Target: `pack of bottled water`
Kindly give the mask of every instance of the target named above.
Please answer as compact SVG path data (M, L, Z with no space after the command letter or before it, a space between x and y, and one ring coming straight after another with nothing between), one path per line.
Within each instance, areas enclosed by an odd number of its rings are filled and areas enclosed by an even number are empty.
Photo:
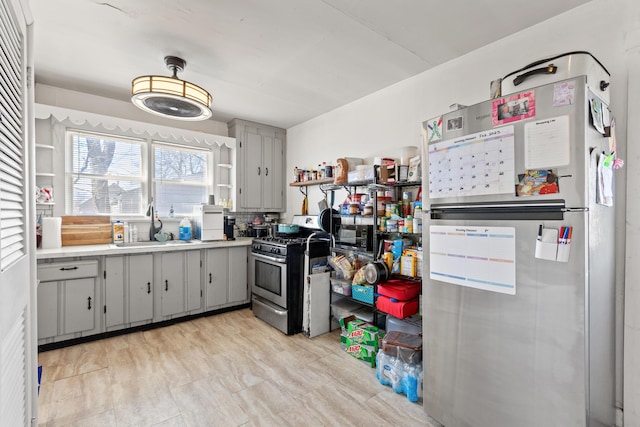
M410 363L404 362L397 357L387 354L381 348L376 355L376 376L381 384L390 386L396 393L402 393L406 395L409 401L416 402L422 397L423 377L423 372L422 363Z

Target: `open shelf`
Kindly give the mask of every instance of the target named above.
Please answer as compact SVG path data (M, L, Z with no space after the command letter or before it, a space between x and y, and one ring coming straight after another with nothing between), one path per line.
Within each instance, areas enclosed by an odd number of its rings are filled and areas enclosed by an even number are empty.
M330 178L319 179L307 181L289 183L289 186L295 187L314 186L333 183L334 179L334 178L330 177Z

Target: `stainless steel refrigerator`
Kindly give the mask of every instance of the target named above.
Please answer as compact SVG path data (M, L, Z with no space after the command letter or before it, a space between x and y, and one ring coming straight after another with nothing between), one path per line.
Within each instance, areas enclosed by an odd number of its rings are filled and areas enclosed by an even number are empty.
M426 413L447 427L610 426L615 424L614 393L615 310L614 291L614 222L610 114L596 84L585 76L576 76L454 111L423 123L423 180L425 271L423 279L424 365L424 405Z

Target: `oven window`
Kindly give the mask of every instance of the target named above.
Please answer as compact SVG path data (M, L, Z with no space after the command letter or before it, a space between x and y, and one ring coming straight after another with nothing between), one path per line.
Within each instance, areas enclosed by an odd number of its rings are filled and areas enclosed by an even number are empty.
M280 296L282 295L282 279L281 275L284 270L282 266L270 264L256 259L255 262L255 286L259 287L268 291L273 294Z

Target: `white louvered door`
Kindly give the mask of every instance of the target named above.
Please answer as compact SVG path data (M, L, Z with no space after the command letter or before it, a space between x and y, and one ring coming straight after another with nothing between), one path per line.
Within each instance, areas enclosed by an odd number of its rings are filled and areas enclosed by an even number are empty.
M0 0L0 426L29 426L35 413L33 399L34 381L38 381L35 372L35 343L31 302L35 294L35 259L34 246L30 242L34 235L30 230L34 221L29 217L33 212L33 201L27 199L34 192L26 190L32 185L31 170L26 153L28 129L32 128L27 119L27 101L33 98L27 84L27 63L26 47L27 29L25 16L29 14L23 0Z

